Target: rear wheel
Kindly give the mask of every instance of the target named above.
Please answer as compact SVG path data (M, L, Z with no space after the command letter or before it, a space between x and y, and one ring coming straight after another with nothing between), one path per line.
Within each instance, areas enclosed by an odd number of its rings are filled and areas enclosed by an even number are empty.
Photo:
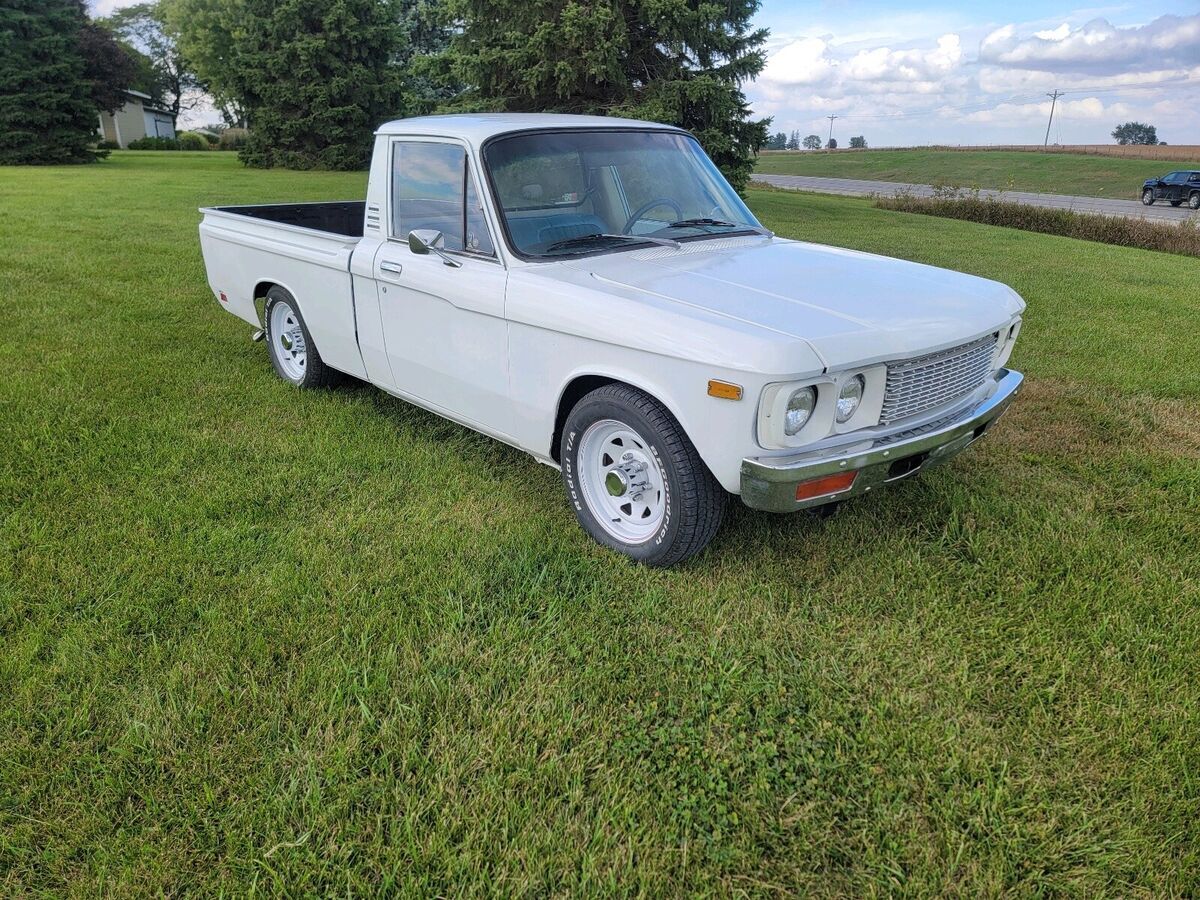
M294 299L286 289L276 285L268 290L264 316L266 322L265 337L273 367L280 377L301 388L320 388L336 384L340 379L340 374L323 363Z
M658 401L629 386L614 384L597 389L581 399L568 416L560 446L563 476L569 499L584 530L599 543L650 566L670 566L699 553L718 532L728 498L674 418Z
M1154 201L1153 189L1148 188L1143 191L1142 198L1142 203L1148 206L1153 205Z
M1189 208L1193 210L1200 210L1200 191L1197 191L1190 194L1188 202Z

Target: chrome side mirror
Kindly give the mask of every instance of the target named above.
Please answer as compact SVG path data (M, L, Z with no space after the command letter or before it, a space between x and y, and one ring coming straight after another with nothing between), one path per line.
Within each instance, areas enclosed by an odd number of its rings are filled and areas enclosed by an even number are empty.
M434 229L417 229L410 232L408 236L408 244L411 252L417 255L425 255L433 253L440 257L445 265L453 267L461 267L462 263L446 253L440 245L444 243L444 236L442 232Z

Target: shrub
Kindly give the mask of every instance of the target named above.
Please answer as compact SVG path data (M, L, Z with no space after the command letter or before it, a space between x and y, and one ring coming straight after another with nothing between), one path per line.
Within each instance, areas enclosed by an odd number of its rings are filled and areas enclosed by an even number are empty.
M178 140L170 138L160 137L145 137L129 142L127 149L134 150L180 150L180 144Z
M248 130L240 128L228 128L221 133L218 146L220 150L239 150L244 146L248 138Z
M97 145L97 150L106 150L108 151L120 149L120 146L118 142L111 140L102 140Z
M192 132L184 132L178 135L178 139L179 149L185 151L207 151L210 145L203 135Z
M876 198L875 206L882 209L939 216L1123 246L1200 257L1200 228L1194 220L1183 220L1177 224L1078 212L1070 210L1034 206L970 194L965 196L946 193L933 197L920 197L902 193L893 196Z

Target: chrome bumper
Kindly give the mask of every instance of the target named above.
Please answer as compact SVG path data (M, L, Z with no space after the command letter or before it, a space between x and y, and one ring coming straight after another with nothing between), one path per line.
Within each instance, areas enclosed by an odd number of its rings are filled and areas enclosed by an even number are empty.
M996 375L997 387L990 397L949 417L911 430L837 448L783 457L745 458L741 468L741 497L746 506L774 512L787 512L814 507L867 493L881 485L906 478L917 472L948 461L980 437L1006 410L1020 389L1024 377L1018 372L1003 369ZM851 471L859 473L848 488L803 500L796 500L797 487L803 482Z

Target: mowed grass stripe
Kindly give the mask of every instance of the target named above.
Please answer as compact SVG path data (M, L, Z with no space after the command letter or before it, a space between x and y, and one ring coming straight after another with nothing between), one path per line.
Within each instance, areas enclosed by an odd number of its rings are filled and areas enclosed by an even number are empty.
M755 169L758 173L850 178L921 184L933 184L1121 199L1140 199L1143 180L1180 169L1200 168L1200 160L1189 161L1129 159L1078 154L991 150L959 150L918 149L876 150L830 153L776 152L761 154Z
M1184 894L1197 892L1197 607L1200 464L1193 424L1200 409L1194 292L1200 261L871 209L867 202L753 191L752 207L780 233L955 267L1010 282L1031 304L1014 364L1029 375L1028 391L995 432L953 464L850 507L829 522L735 511L710 552L676 571L645 571L592 545L573 523L557 474L514 451L365 387L303 395L276 379L248 328L220 310L206 286L195 230L198 205L359 196L363 175L245 171L228 155L125 154L89 169L0 169L0 271L7 299L0 312L0 640L0 885L6 893L180 892L433 893L974 893Z

